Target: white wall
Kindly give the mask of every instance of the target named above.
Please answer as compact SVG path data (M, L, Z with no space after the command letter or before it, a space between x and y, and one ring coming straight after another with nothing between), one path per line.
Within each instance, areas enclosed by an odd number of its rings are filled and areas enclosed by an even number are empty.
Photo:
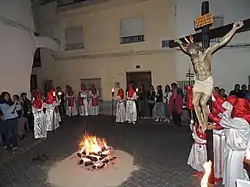
M39 37L37 38L32 35L30 31L34 31L34 24L31 7L30 0L4 0L0 2L0 14L1 18L6 18L17 23L22 26L17 27L7 24L0 19L0 36L1 40L0 45L0 56L1 60L0 77L0 92L7 91L13 94L16 93L25 92L29 93L30 87L30 77L32 70L33 59L34 53L36 49L36 43L40 47L46 47L54 49L59 49L56 43L51 40L44 39Z
M212 63L213 75L215 78L215 84L226 89L227 91L231 90L236 83L243 84L248 84L248 75L250 75L250 48L224 48L219 51L214 55ZM225 16L224 21L225 24L228 24L238 20L248 18L250 17L250 13L249 9L250 5L250 0L210 0L210 12L215 16ZM194 19L200 15L201 11L201 6L202 0L176 0L177 10L176 18L177 32L177 36L181 37L190 33L194 33L193 24ZM185 74L189 68L192 68L190 61L187 56L183 55L179 50L176 57L177 63L177 80L185 80ZM247 33L237 34L229 44L250 44L250 32L245 32Z

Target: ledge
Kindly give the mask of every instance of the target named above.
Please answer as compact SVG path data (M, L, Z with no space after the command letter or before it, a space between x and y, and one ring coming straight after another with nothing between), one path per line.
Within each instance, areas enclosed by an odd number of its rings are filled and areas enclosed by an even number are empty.
M83 52L85 51L80 52L62 51L64 52L56 53L55 56L58 59L66 60L69 59L79 59L83 58L87 59L104 58L117 57L133 55L148 55L159 54L163 54L168 53L174 51L173 49L157 49L155 50L150 50L132 51L134 50L126 51L107 51L109 50L102 52Z
M52 39L48 37L36 36L35 38L35 42L36 48L44 48L54 51L60 51L60 45L57 41Z

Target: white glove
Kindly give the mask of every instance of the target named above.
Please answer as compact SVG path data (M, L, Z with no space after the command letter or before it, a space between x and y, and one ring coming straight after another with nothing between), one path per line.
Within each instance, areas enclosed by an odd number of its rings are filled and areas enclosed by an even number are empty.
M213 95L212 93L212 101L215 102L216 100L214 96Z

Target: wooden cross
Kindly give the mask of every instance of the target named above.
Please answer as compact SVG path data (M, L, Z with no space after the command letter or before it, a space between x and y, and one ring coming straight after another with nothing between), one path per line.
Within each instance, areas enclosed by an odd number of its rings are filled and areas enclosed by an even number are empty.
M201 16L195 19L195 29L202 29L201 36L202 34L202 46L205 50L206 49L210 46L209 29L209 28L213 22L213 18L211 13L209 13L209 1L204 1L203 3L202 1L201 12ZM214 160L213 141L213 130L206 130L207 141L206 145L207 153L207 161L211 161L212 163L212 169L209 177L208 182L209 183L213 185L214 183ZM210 101L210 111L211 109L211 105L212 103Z

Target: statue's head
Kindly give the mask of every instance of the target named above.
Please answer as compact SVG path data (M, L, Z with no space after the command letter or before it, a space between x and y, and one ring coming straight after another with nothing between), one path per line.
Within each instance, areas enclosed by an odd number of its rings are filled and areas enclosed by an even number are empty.
M189 40L186 38L184 38L186 42L186 52L191 56L198 56L202 51L203 53L203 49L198 43L194 42L193 38L190 34L189 39Z

